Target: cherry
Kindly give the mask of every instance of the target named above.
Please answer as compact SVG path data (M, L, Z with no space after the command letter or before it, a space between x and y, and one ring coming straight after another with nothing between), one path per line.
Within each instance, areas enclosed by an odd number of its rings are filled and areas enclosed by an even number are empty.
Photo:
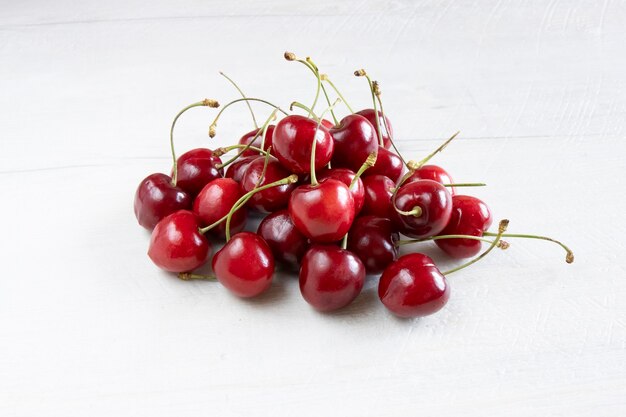
M329 163L333 154L334 143L327 128L322 125L318 126L318 122L312 119L298 115L292 115L284 118L275 126L273 137L273 145L274 153L283 166L292 172L299 174L311 173L311 148L315 138L316 145L315 162L314 166L316 171Z
M406 179L403 184L406 184L415 181L425 179L432 180L438 182L442 184L453 184L454 182L448 172L442 168L436 165L423 165L412 172ZM454 187L448 187L449 192L454 195Z
M392 262L398 257L398 250L396 243L399 239L399 234L395 231L391 219L373 216L365 216L356 219L348 235L347 248L352 252L358 256L365 266L368 273L375 274L379 274Z
M263 150L267 151L270 146L272 146L272 138L275 126L273 125L269 125L266 132L265 141L263 142L262 133L262 128L251 131L242 136L239 140L238 144L246 145L250 143L254 146L260 148L261 148L262 141L263 143ZM243 152L243 156L257 156L258 152L252 149L248 149Z
M329 130L334 142L334 149L332 159L332 163L333 167L345 167L356 172L371 153L376 153L378 148L376 133L371 123L364 117L356 114L352 114L343 118L338 126L333 127Z
M390 218L393 209L391 201L395 185L394 181L383 175L373 175L362 177L365 194L364 204L360 214L365 215L374 215L379 217Z
M322 119L321 121L321 125L325 127L326 129L330 129L335 127L335 125L330 121L326 119Z
M391 151L379 146L376 164L364 174L364 176L379 175L384 175L391 179L393 182L397 182L400 177L401 177L404 167L403 163L400 157Z
M295 184L287 184L267 189L253 195L248 204L251 207L262 212L271 212L279 210L287 206L290 195L295 187ZM248 192L254 189L262 175L265 162L265 157L258 157L249 164L241 182L241 186L244 191ZM270 156L267 165L265 175L259 186L267 184L288 176L289 172L282 166L276 158Z
M366 118L373 126L377 135L379 131L377 126L376 115L377 113L379 118L378 123L380 124L382 136L384 141L384 148L389 149L391 146L391 139L390 139L393 135L393 130L390 122L386 115L384 115L379 111L372 109L365 109L355 113Z
M240 157L229 165L225 173L225 177L230 178L240 183L242 180L246 170L251 162L260 156L256 154L253 156Z
M389 265L384 271L379 282L378 294L385 307L398 316L406 318L430 315L440 310L448 301L450 294L449 286L445 277L429 257L420 253L412 253L401 257Z
M162 173L156 173L148 176L140 183L136 191L134 201L134 213L140 225L148 230L152 230L161 219L177 211L191 208L191 197L179 187L172 185L172 178Z
M222 162L220 158L213 155L213 151L205 148L197 148L189 151L180 156L177 161L177 185L194 197L209 182L217 178L223 177L223 170L220 166Z
M240 232L232 237L213 257L212 266L216 277L225 287L238 296L246 298L256 296L268 289L271 284L275 265L271 250L263 238L254 233L248 232Z
M151 259L158 267L171 272L184 272L193 270L203 265L210 254L211 248L207 239L199 230L199 220L193 212L186 210L180 210L165 217L157 224L152 233L148 254Z
M392 200L395 209L390 210L392 217L403 234L415 238L423 238L439 234L449 222L452 209L452 197L445 187L439 183L431 180L419 180L400 186Z
M238 183L234 180L230 178L218 178L207 184L200 192L194 201L193 210L200 220L203 226L209 225L217 221L228 214L233 206L244 195ZM246 223L247 214L246 209L243 207L233 213L231 218L230 227L232 232L235 233L242 231ZM209 231L215 236L225 237L225 222L223 222Z
M331 169L324 169L317 174L318 179L321 180L331 178L341 181L349 188L355 203L355 213L358 214L363 207L365 195L363 183L361 178L358 178L352 187L350 186L356 175L352 170L345 168L333 168Z
M292 267L297 267L309 247L308 239L295 227L287 210L281 210L270 214L263 219L259 225L257 232L266 242L270 248L276 260L284 263Z
M320 311L331 311L344 307L353 301L359 294L363 288L365 277L365 268L359 258L349 251L336 246L314 245L306 253L302 261L299 277L300 290L305 300L316 309Z

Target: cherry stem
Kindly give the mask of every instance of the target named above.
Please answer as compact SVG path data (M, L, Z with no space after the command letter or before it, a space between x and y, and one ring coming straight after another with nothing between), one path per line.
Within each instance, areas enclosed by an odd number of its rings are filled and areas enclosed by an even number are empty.
M216 135L216 131L217 122L220 117L225 110L232 105L236 103L244 101L246 102L251 101L255 101L263 103L272 107L283 113L284 115L288 115L288 113L279 107L266 100L255 98L241 98L232 101L222 107L209 127L209 135L212 139Z
M345 250L347 249L347 245L348 233L346 233L342 239L341 248Z
M329 79L327 74L321 74L320 76L322 80L323 81L327 82L343 102L351 113L353 114L355 113L352 108L338 89L333 82Z
M335 102L323 111L319 118L316 116L317 123L316 130L315 130L311 147L310 171L311 183L312 186L316 186L319 184L317 180L315 166L316 147L317 139L317 134L320 128L324 115L339 103L342 100L338 98Z
M448 187L482 187L488 185L484 183L452 183L450 184L442 184L443 186Z
M271 122L272 121L276 119L276 114L278 110L274 109L270 116L266 121L262 127L262 128L261 149L265 149L265 141L267 133L267 131ZM257 133L254 139L250 142L254 142L259 132L257 130Z
M219 71L219 74L228 80L240 94L243 98L247 98L246 96L239 86L231 78L221 71ZM248 108L250 112L253 122L255 128L258 129L258 124L253 110L250 103L246 102Z
M264 159L264 163L261 174L259 178L254 187L254 189L258 188L265 177L269 161L270 155L271 147L269 147Z
M446 239L463 239L474 240L492 244L494 241L482 237L470 235L462 235L439 235L427 238L422 239L418 239L400 240L395 243L396 246L401 246L416 243L431 241ZM498 243L498 247L504 250L509 247L509 243L501 240Z
M448 139L436 149L426 157L420 161L416 163L411 160L409 164L409 169L414 171L420 168L424 165L438 153L442 151L448 144L460 134L459 130ZM413 162L413 164L410 163Z
M284 57L289 61L296 61L304 65L311 70L313 74L316 78L317 84L316 93L312 104L309 110L308 118L309 116L310 118L317 104L319 97L320 91L322 87L321 79L318 70L316 66L309 57L304 60L297 58L296 55L290 52L285 52Z
M308 117L313 119L317 121L320 119L310 108L303 104L296 101L295 101L290 104L290 111L293 111L293 107L301 108L302 109L308 112Z
M475 258L466 263L442 273L444 275L448 275L452 273L456 272L469 266L477 262L482 259L486 256L496 247L497 247L502 237L508 226L509 220L504 219L500 221L497 233L494 240L491 244L485 251Z
M196 280L208 280L213 281L217 279L216 276L212 275L207 275L197 274L188 272L178 273L178 278L185 281Z
M207 99L189 105L182 109L175 117L172 123L170 131L170 145L173 162L173 169L172 180L171 182L172 186L176 186L177 180L177 159L174 146L174 129L177 122L181 115L191 108L204 106L205 107L210 107L215 108L219 107L219 103L215 100Z
M358 180L366 170L370 168L375 165L377 157L377 153L376 151L369 154L365 161L356 173L350 184L348 188L352 189L358 181Z
M396 147L394 138L392 136L392 132L388 124L385 114L381 97L381 92L378 86L378 82L374 80L374 93L380 106L381 110L380 110L384 125L389 138L389 140L396 153L401 160L404 165L408 167L406 160L405 160L397 147Z
M382 131L379 118L376 97L374 91L374 87L371 80L369 76L364 69L354 71L354 75L358 77L363 76L365 77L369 85L372 98L373 104L376 120L376 125L378 133L379 141L380 146L384 147L384 142L382 134Z
M408 211L403 211L399 209L395 206L395 201L394 204L394 208L400 215L409 216L420 217L423 213L423 209L419 206L415 206L412 210Z
M502 237L520 238L531 239L535 239L549 241L557 244L563 248L566 252L566 263L574 263L574 255L571 249L561 242L552 238L543 236L523 234L502 234ZM487 236L493 236L494 234L489 232L485 232L484 235Z

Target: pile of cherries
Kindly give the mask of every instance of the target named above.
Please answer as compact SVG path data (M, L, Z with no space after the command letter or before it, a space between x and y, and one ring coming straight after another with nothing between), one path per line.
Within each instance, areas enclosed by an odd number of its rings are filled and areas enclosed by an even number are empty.
M478 261L495 248L507 249L503 236L549 240L561 245L567 251L566 262L573 262L573 253L560 242L544 236L505 234L508 221L503 219L495 232L488 232L493 218L487 205L477 198L456 193L457 187L485 185L473 183L455 184L444 168L426 163L457 135L420 161L405 161L394 146L392 124L383 111L379 85L362 69L354 73L367 80L372 96L373 108L354 112L327 75L322 74L310 58L300 59L291 53L285 53L285 59L304 64L315 76L317 88L314 102L309 108L295 101L288 112L264 100L246 97L236 84L223 74L243 96L222 107L209 128L209 136L215 137L218 119L227 108L236 103L246 102L256 127L231 146L214 149L196 148L177 158L174 149L174 128L179 117L189 109L197 107L219 108L217 101L207 99L187 106L176 115L169 133L173 164L171 175L155 172L141 181L135 195L134 211L139 224L152 232L148 255L157 266L184 279L215 279L239 297L256 297L270 287L277 262L287 268L298 269L302 297L318 311L332 311L350 304L362 290L367 274L379 275L378 295L384 306L400 317L416 317L435 313L447 303L450 291L446 276ZM442 273L431 258L421 253L398 254L400 245L417 244L432 241L451 258L472 260ZM267 120L259 127L249 102L260 102L274 108ZM226 244L212 256L213 276L194 273L211 258L215 239L224 239ZM252 212L266 214L255 233L244 229ZM351 113L339 120L334 109L341 101ZM319 116L314 112L322 95L329 107ZM339 98L332 104L328 92L333 90ZM294 106L303 110L307 115L292 114ZM411 239L400 241L400 234ZM481 253L483 242L489 246ZM329 113L333 121L323 117Z

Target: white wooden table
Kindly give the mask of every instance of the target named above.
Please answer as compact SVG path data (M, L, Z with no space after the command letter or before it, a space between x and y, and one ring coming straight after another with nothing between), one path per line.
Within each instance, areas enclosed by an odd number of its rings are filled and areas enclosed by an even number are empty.
M626 1L437 1L239 1L4 1L0 2L0 216L0 416L451 416L626 416L626 260L625 227ZM301 298L294 277L280 273L268 294L251 302L239 301L214 282L181 282L157 270L145 255L149 235L135 224L131 201L137 184L147 173L169 170L168 129L173 115L185 105L208 96L226 102L238 96L217 73L222 69L239 82L248 94L288 105L294 98L309 104L315 83L304 67L281 59L284 50L314 57L356 107L371 106L364 80L352 77L352 71L363 66L381 84L386 111L392 119L401 150L409 157L419 158L458 128L463 134L438 159L460 181L485 181L488 188L471 190L489 203L497 218L511 218L510 232L537 232L563 239L575 249L577 262L566 266L560 248L543 242L519 241L450 279L453 295L441 313L421 320L396 320L378 303L374 277L354 305L334 315L318 315ZM178 150L232 143L252 126L243 105L224 117L213 142L206 136L211 111L196 108L180 121ZM268 116L268 108L256 107L260 119Z

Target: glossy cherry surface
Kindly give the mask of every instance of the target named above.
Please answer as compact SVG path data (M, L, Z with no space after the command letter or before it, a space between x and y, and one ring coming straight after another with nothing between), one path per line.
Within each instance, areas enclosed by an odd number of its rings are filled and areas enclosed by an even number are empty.
M407 236L418 239L433 236L440 233L448 223L450 219L452 207L452 197L445 187L439 183L431 180L419 180L401 186L398 190L395 196L395 207L402 211L409 212L417 209L422 212L412 215L406 215L400 214L392 207L391 213L392 217L401 232Z
M368 169L362 176L380 175L384 175L396 182L397 182L402 175L404 167L401 158L391 151L381 147L379 147L375 165Z
M171 185L172 178L162 173L156 173L150 175L141 181L136 191L134 199L134 212L139 224L148 230L152 230L161 219L177 211L191 208L192 198L184 191L179 187Z
M268 289L271 284L275 265L271 250L265 241L255 233L247 232L240 232L232 237L213 257L212 267L216 277L226 288L238 296L247 298L256 296Z
M266 242L270 248L274 256L275 260L286 264L292 267L297 267L310 245L308 239L295 227L287 209L268 214L260 223L257 232Z
M197 148L189 151L180 156L177 161L178 172L177 185L193 196L194 196L208 183L214 179L219 178L223 176L223 170L217 167L222 163L220 158L214 155L210 149L202 148Z
M335 246L313 245L306 253L302 261L299 277L300 290L305 300L316 309L320 311L333 311L348 305L358 296L363 287L366 273L364 265L358 257L349 251Z
M320 169L329 163L333 153L334 143L327 128L321 124L317 130L318 124L315 120L299 115L292 115L284 118L276 125L273 136L273 147L274 153L284 167L296 174L301 174L310 173L311 161L311 152L314 136L316 141L315 160L315 170Z
M199 232L199 220L192 211L180 210L164 218L157 224L152 233L148 253L149 257L158 267L171 272L186 272L196 269L205 263L210 253L211 247L206 237Z
M267 150L272 144L273 133L275 126L273 125L268 125L264 142L262 140L262 129L256 129L247 133L240 138L238 144L246 145L252 142L252 146L259 148L261 148L262 141L263 143L263 150ZM259 155L259 152L251 149L249 149L243 152L243 156L254 156Z
M443 235L454 235L458 234L469 235L480 237L492 224L492 217L489 208L484 202L477 198L471 196L461 195L456 195L452 197L452 210L450 219L446 227L438 234ZM434 242L451 257L459 259L473 257L479 253L482 245L480 241L468 239L441 239Z
M351 189L349 186L357 174L348 168L336 168L328 169L326 168L317 173L318 180L329 178L333 178L342 182L349 188L355 203L355 213L358 214L361 210L363 206L365 196L363 183L360 177Z
M378 144L375 129L366 118L357 114L352 114L343 118L338 126L334 127L329 130L334 142L334 149L332 159L332 166L349 168L356 173L370 154L378 150Z
M379 274L392 262L398 258L398 249L395 244L399 239L399 235L394 229L391 219L372 216L364 216L356 219L348 235L348 242L347 249L357 255L363 263L368 273L373 274Z
M378 294L385 307L398 316L408 318L425 316L437 312L447 303L450 293L449 286L445 277L429 257L419 253L413 253L401 257L387 267L383 273L379 282Z
M438 182L442 184L453 184L454 182L450 175L444 169L439 166L435 165L424 165L416 170L405 180L404 184L412 182L423 179L427 179L432 180ZM453 187L446 187L452 195L454 195L454 191Z
M380 217L390 218L393 208L391 205L391 199L395 185L394 181L383 175L373 175L371 176L363 177L364 194L365 196L363 208L361 211L361 215L374 215Z
M343 182L330 178L321 181L316 185L302 185L295 189L291 195L289 202L289 213L295 225L299 231L314 242L332 242L340 240L349 231L355 216L354 201L349 189Z
M237 200L244 195L238 183L234 180L230 178L218 178L207 184L200 192L194 201L193 210L199 219L202 226L207 226L219 220L227 215ZM245 227L247 216L247 211L244 206L233 213L230 224L230 230L232 234L237 233ZM207 233L221 237L225 237L226 221L222 221L219 225L211 229Z
M254 194L248 203L249 206L261 212L272 212L287 207L290 195L295 188L295 184L286 184L280 186L269 188ZM262 174L265 161L265 157L257 157L254 161L250 162L241 182L241 186L244 192L248 192L255 188ZM259 186L265 185L285 178L291 174L279 163L276 158L270 156L265 175Z
M231 178L238 182L241 182L246 171L250 163L251 162L260 156L257 154L252 156L240 157L229 165L226 170L225 175L226 178Z
M393 129L391 123L388 118L378 111L379 120L383 139L384 143L384 147L388 149L391 147L391 142L390 137L393 136ZM378 141L378 128L376 120L376 111L373 109L365 109L355 113L364 117L372 124L375 129L377 141ZM388 131L385 126L385 119L390 130Z

